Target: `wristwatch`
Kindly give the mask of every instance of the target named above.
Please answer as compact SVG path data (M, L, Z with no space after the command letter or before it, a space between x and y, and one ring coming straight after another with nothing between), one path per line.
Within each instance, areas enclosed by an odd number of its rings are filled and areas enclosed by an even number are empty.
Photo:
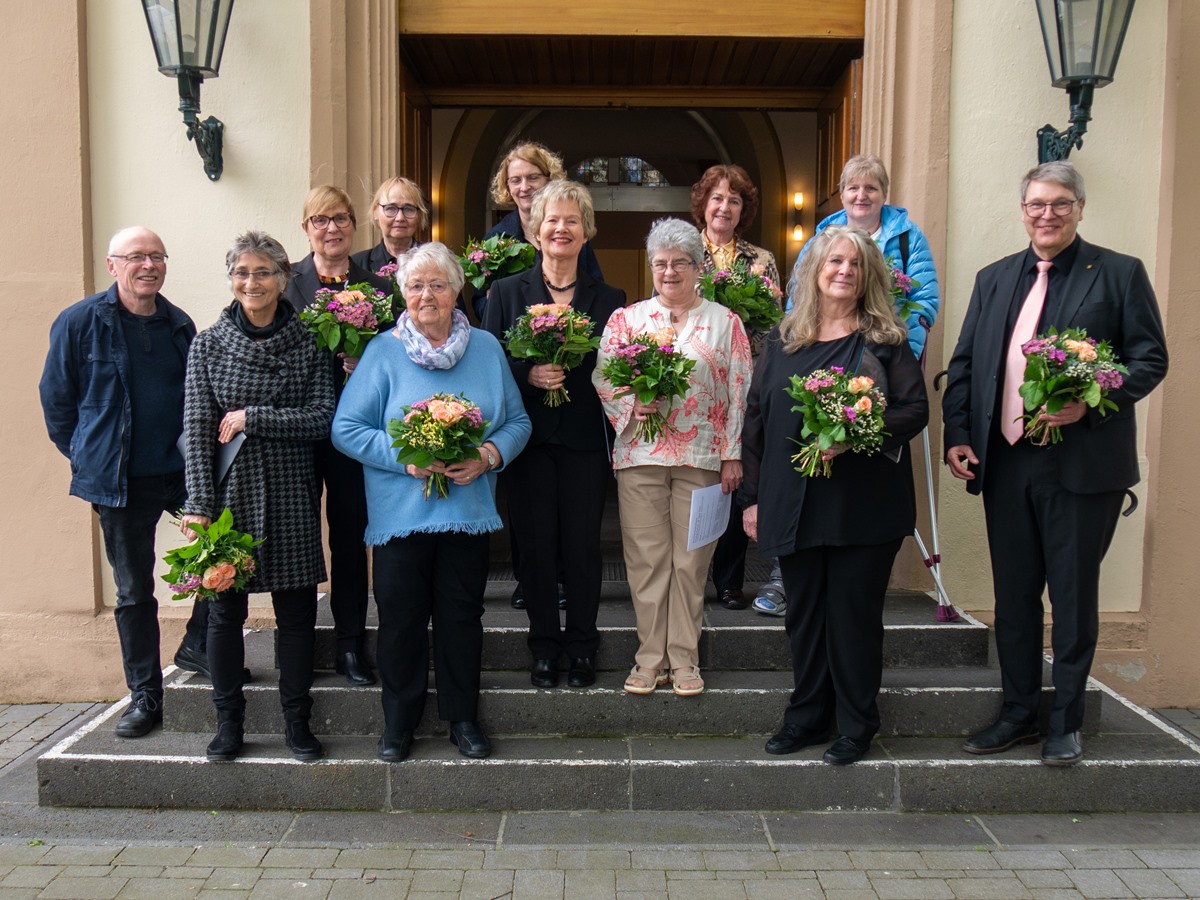
M498 459L491 449L485 446L481 447L481 449L486 456L488 466L487 470L490 471L496 467L498 463Z

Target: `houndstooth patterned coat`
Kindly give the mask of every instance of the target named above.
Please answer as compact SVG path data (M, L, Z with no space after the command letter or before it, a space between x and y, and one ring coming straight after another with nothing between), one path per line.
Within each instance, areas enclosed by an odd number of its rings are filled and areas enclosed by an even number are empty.
M258 571L246 590L256 592L306 587L324 581L326 574L320 527L320 492L314 475L313 442L328 437L335 407L332 380L327 359L294 315L275 335L260 343L243 334L227 308L213 326L197 335L189 353L185 389L186 480L188 496L183 512L215 518L227 506L231 509L235 528L266 540L257 550ZM213 463L219 425L226 411L246 409L245 440L221 485L214 485Z

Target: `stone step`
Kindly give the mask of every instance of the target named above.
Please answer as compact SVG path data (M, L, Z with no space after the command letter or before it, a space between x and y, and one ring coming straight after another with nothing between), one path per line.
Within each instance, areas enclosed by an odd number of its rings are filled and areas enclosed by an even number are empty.
M936 623L936 602L926 595L912 592L891 592L885 607L884 665L891 667L974 666L986 664L988 657L988 631L985 625L968 618L959 623ZM782 618L765 616L750 610L727 611L712 596L706 601L700 647L700 664L703 669L755 670L760 669L791 670L791 661ZM531 657L526 642L528 622L525 612L512 609L508 602L512 582L490 583L485 606L483 668L501 670L527 669ZM601 636L596 665L602 670L628 671L638 646L634 616L627 586L607 582L597 621ZM323 599L319 606L315 661L318 669L334 669L335 641L329 605ZM377 631L375 610L371 603L366 641L368 658L376 657Z
M667 686L648 696L633 696L622 691L625 672L601 672L594 687L583 689L533 689L525 672L483 672L479 716L491 733L509 735L625 736L630 735L738 735L762 733L780 723L792 689L790 672L705 671L706 691L701 697L679 698ZM993 722L1000 706L999 672L986 666L947 669L886 669L879 702L883 729L887 734L917 736L964 736ZM320 735L378 735L382 729L380 687L349 687L340 676L319 673L313 686L313 729ZM166 686L163 727L170 732L213 732L216 722L207 679L187 673ZM275 673L267 672L246 688L246 729L267 734L283 730ZM419 734L444 733L446 726L437 716L436 698L432 682ZM1087 697L1088 728L1096 727L1102 708L1102 696L1093 688ZM1050 690L1046 688L1043 707L1049 708Z
M960 751L961 738L881 736L863 761L844 768L821 763L822 747L809 748L789 757L772 757L763 752L764 733L735 737L494 737L494 755L488 760L465 760L442 735L417 739L411 759L395 765L377 761L373 736L325 736L327 758L317 763L298 763L289 756L277 731L249 734L245 757L232 764L210 764L203 757L209 734L159 731L136 741L116 738L112 728L124 705L118 704L49 751L38 762L39 802L47 806L200 808L205 809L556 810L862 810L980 812L1194 811L1200 808L1200 747L1148 715L1117 701L1084 740L1086 760L1071 769L1052 769L1039 764L1037 745L1026 745L999 756L974 758Z

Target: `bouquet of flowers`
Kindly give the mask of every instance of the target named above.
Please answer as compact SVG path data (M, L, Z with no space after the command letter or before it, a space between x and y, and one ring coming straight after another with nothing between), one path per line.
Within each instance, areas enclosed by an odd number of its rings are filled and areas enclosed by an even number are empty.
M521 273L533 267L536 251L532 245L508 236L498 235L480 240L470 238L459 259L467 280L478 291L484 291L497 279Z
M207 527L192 522L187 527L197 535L194 541L164 554L164 561L172 568L163 578L173 592L172 600L182 600L191 597L209 601L225 591L244 588L256 571L256 563L251 551L264 541L233 529L233 518L230 510L226 507L219 517Z
M1024 381L1019 390L1024 402L1026 426L1025 435L1032 441L1042 446L1062 440L1061 427L1046 425L1041 417L1042 411L1053 416L1068 402L1081 401L1104 416L1109 410L1117 411L1117 405L1106 397L1108 392L1121 387L1128 369L1118 362L1110 343L1089 338L1085 329L1075 328L1059 332L1052 327L1049 334L1037 337L1025 343L1021 349L1026 358Z
M611 353L604 366L603 374L612 386L618 389L613 396L617 398L633 395L639 402L648 405L659 399L666 399L669 411L671 399L685 395L689 385L689 374L697 362L687 357L673 345L676 339L675 331L668 326L653 333L641 333L626 343L618 339L613 339ZM655 441L660 433L669 427L665 414L657 411L636 424L634 439L649 442Z
M314 302L300 312L300 319L309 331L315 334L318 346L333 353L343 353L350 357L360 357L367 342L377 334L381 325L389 324L392 320L391 299L365 282L352 285L341 291L322 289L316 292Z
M531 305L504 335L509 354L516 359L524 359L536 364L554 364L568 370L577 365L582 358L599 347L599 337L591 337L595 325L590 319L567 304L549 304ZM554 408L570 400L566 388L558 388L545 393L544 403Z
M807 477L830 477L832 470L831 461L823 459L824 452L839 444L856 453L873 454L881 449L883 438L888 434L883 429L883 413L888 402L871 377L863 375L848 376L842 367L833 366L827 369L818 369L806 377L792 376L785 392L798 403L790 411L803 413L804 421L801 436L813 438L805 443L789 438L803 447L792 459L796 470Z
M897 265L891 257L886 257L885 263L891 275L891 284L889 289L897 315L902 322L907 322L908 318L912 312L916 311L916 307L911 298L913 292L921 287L921 283L907 275L901 267Z
M396 279L396 275L398 271L398 264L393 262L385 264L375 273L377 276L386 280L391 284L394 303L392 308L402 309L404 304L402 292Z
M735 260L732 268L702 274L700 279L701 291L706 300L714 301L736 313L748 328L765 333L782 318L781 291L765 274L765 268L758 264L747 266L746 261L740 258Z
M395 439L391 447L400 449L396 460L404 465L412 464L418 468L426 468L435 462L452 463L481 458L478 448L483 441L485 430L490 423L484 420L479 408L462 395L439 393L404 408L403 418L390 420L387 425L387 433ZM445 473L433 473L425 479L424 496L427 501L435 492L438 498L448 497L449 481Z

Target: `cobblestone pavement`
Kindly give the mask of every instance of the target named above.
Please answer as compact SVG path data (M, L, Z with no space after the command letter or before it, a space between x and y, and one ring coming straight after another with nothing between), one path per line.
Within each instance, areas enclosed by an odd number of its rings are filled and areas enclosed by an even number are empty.
M99 703L0 706L0 900L8 898L332 898L384 897L543 898L803 898L947 900L1200 897L1200 814L1067 815L946 815L855 813L677 813L673 812L445 813L263 812L44 809L37 806L35 757L73 725L103 708ZM1160 714L1200 737L1200 710L1164 710Z

